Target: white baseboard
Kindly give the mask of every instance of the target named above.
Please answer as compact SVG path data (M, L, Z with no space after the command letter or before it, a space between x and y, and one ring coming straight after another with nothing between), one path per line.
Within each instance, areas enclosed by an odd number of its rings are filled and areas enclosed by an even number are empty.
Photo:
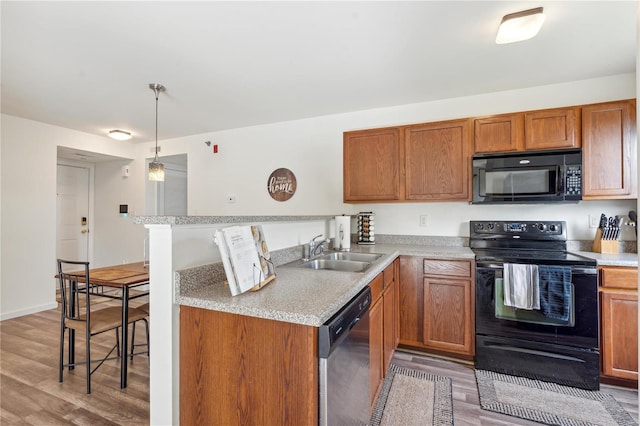
M56 308L57 308L57 302L53 302L44 305L36 306L25 309L14 311L8 313L3 311L0 315L0 321L14 318L35 313Z

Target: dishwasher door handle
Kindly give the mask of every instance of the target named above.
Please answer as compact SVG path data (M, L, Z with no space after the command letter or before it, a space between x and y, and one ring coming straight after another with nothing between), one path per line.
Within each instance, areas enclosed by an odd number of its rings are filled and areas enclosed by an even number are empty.
M361 317L359 316L358 316L349 324L348 329L349 331L354 328L356 324L360 321Z

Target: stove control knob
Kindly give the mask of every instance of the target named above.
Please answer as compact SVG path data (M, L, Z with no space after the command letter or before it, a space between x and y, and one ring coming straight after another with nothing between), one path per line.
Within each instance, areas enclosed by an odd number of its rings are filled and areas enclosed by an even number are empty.
M493 230L495 226L495 224L493 223L489 223L488 225L488 229L491 230Z
M557 231L557 226L553 224L552 223L549 227L549 230L553 232Z
M544 231L546 227L545 224L541 223L537 225L538 230L543 231Z
M478 230L482 230L484 227L483 223L477 223L476 225L476 229Z

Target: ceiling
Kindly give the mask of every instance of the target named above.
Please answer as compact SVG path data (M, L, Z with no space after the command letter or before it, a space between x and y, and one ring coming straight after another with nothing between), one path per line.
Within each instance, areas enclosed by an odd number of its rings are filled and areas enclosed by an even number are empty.
M155 133L155 97L148 83L162 83L167 89L159 98L159 140L214 131L326 115L635 72L637 3L633 1L565 1L287 2L125 2L61 2L1 1L1 108L3 113L103 136L112 128L133 132L133 142L152 141ZM547 18L539 36L531 40L504 46L493 43L502 15L543 5Z

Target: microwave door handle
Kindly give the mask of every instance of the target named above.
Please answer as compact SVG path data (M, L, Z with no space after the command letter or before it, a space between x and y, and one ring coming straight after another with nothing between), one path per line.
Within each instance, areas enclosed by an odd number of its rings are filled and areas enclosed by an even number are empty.
M557 173L556 176L557 183L556 184L558 191L558 193L564 193L565 187L566 171L566 167L564 166L560 166L556 168Z

